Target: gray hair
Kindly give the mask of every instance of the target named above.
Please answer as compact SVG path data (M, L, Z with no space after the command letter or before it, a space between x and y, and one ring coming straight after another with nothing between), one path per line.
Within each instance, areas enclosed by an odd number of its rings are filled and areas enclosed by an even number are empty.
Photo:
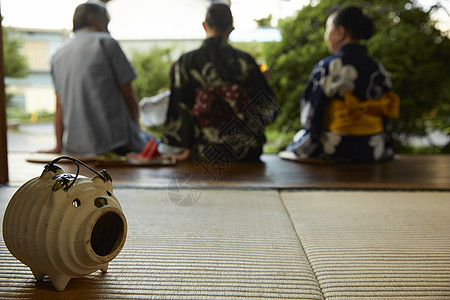
M103 3L97 3L97 1L89 1L79 5L75 10L73 18L73 30L74 32L78 30L84 28L92 26L89 21L89 16L91 16L98 20L102 20L106 18L109 19L109 16L105 6Z

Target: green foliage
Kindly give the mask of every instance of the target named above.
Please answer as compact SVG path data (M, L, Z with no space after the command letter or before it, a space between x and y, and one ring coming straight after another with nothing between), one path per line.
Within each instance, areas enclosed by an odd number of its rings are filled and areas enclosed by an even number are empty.
M281 28L283 40L278 43L269 43L265 45L267 60L268 65L271 71L271 84L275 92L282 109L282 111L275 123L281 131L294 131L299 129L299 100L310 72L315 63L327 54L326 46L323 42L324 25L326 21L326 14L315 7L308 5L301 10L296 17L291 19L281 20L279 26Z
M256 61L265 60L263 45L262 43L254 41L255 42L237 42L231 43L231 46L235 48L236 49L243 51L251 55Z
M370 53L384 64L385 68L391 73L395 92L399 93L401 100L401 115L399 120L393 124L393 129L399 133L410 134L425 134L425 127L430 126L449 132L450 97L450 40L435 27L429 16L437 6L432 7L428 12L414 5L414 1L402 0L376 0L368 1L346 0L340 1L340 5L352 5L360 7L374 22L376 33L366 44ZM321 0L316 6L308 5L298 12L296 17L279 21L283 39L280 43L267 44L265 50L268 64L271 70L271 82L283 111L274 125L282 131L291 131L300 129L299 118L299 103L300 97L313 66L328 54L323 38L324 31L328 10L337 3L332 0Z
M402 9L395 13L385 11L387 18L377 18L378 32L368 43L369 50L373 55L381 60L387 70L391 72L394 89L401 97L401 115L395 130L402 133L422 135L426 134L426 128L431 126L443 130L449 130L450 102L450 75L448 71L450 66L450 40L434 27L434 23L430 19L430 11L425 12L419 8L407 5L408 9Z
M2 31L3 39L3 45L4 63L5 77L11 77L18 78L25 77L28 73L28 63L26 57L20 53L20 49L22 45L22 41L19 39L11 36L9 32L10 29L6 27L3 27L3 33Z
M10 120L14 120L20 123L30 123L33 118L31 113L26 112L22 109L21 109L14 107L10 107L10 106L6 108L6 112L7 120L12 121ZM37 112L35 117L36 117L35 121L40 122L50 122L54 120L54 114L44 110L40 110L42 111Z
M158 125L154 126L144 126L145 131L150 134L156 137L161 137L163 134L164 125Z
M142 99L144 97L150 97L155 95L162 91L170 88L170 79L169 74L172 61L171 58L171 49L166 49L154 48L147 52L135 52L132 56L132 62L138 74L138 78L133 81L133 86L136 92L138 99Z
M450 144L448 144L444 146L420 146L402 143L398 141L395 142L397 143L393 145L398 153L407 154L450 154Z
M266 144L264 146L264 153L273 154L275 154L285 149L287 145L291 143L292 139L296 132L281 132L271 126L268 126L265 132L267 140Z

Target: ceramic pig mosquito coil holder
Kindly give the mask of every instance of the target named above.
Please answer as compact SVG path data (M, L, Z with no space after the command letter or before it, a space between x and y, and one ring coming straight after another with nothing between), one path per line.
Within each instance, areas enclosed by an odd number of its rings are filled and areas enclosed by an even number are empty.
M65 289L70 279L84 276L99 270L106 272L109 262L119 254L125 242L127 229L127 223L119 203L112 193L112 179L106 171L97 172L82 162L70 157L60 157L45 166L44 170L40 177L32 179L19 188L10 201L5 212L3 223L3 235L5 243L12 255L29 267L37 280L42 280L46 274L57 291L61 291ZM66 173L54 163L62 159L70 159L78 166L76 175ZM92 178L79 176L79 163L97 174Z

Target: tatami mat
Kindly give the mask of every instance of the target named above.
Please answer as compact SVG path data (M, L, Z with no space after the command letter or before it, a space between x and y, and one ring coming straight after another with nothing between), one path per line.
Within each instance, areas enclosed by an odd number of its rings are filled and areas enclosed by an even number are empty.
M199 298L281 298L324 299L287 213L276 191L266 190L235 191L231 190L188 190L116 189L115 194L120 201L128 221L128 236L123 250L110 264L107 274L97 272L83 278L72 280L64 292L56 292L48 280L36 283L29 269L11 256L2 241L0 245L0 298L10 299L19 298L42 299L50 298L69 299L111 299L144 298L180 299ZM14 188L0 188L0 206L2 214Z
M184 189L116 189L115 193L122 205L128 221L128 234L124 249L111 263L106 275L99 272L71 281L64 292L56 292L49 281L36 282L28 268L12 257L1 239L0 244L0 299L188 299L192 298L321 299L450 299L450 192L305 191L241 190L201 189L193 187ZM2 216L7 203L16 188L0 188L0 211Z
M450 299L450 193L438 192L380 192L304 191L302 192L283 192L281 195L326 299L390 299L394 298L407 299Z

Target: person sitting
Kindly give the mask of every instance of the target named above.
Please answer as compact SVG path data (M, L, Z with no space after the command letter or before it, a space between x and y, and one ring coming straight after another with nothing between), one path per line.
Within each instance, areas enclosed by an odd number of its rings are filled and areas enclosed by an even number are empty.
M51 72L56 93L55 129L56 137L56 147L46 153L60 153L87 156L96 156L110 151L122 155L132 152L140 152L146 145L150 137L140 129L139 120L139 110L136 96L132 87L131 83L137 76L133 67L126 57L117 41L110 36L108 29L109 15L103 2L89 1L78 6L74 12L73 21L74 36L61 48L53 56L51 62Z
M366 47L360 44L361 40L369 39L373 33L372 21L368 18L357 7L343 7L337 6L332 9L327 20L324 38L331 55L318 62L313 69L301 98L301 122L302 128L294 137L292 142L285 151L279 153L280 158L303 161L319 161L365 163L391 159L394 154L386 128L386 124L389 118L398 118L399 110L399 98L392 90L391 81L382 64L367 54Z
M158 150L163 154L175 156L178 160L190 158L201 160L231 162L246 160L257 160L261 154L263 146L266 141L264 130L264 126L274 121L278 111L278 107L274 99L274 94L254 59L248 54L233 48L228 42L228 38L233 29L233 18L229 6L222 4L213 4L208 9L203 26L206 33L206 38L199 49L183 54L173 65L171 71L171 91L167 116Z

